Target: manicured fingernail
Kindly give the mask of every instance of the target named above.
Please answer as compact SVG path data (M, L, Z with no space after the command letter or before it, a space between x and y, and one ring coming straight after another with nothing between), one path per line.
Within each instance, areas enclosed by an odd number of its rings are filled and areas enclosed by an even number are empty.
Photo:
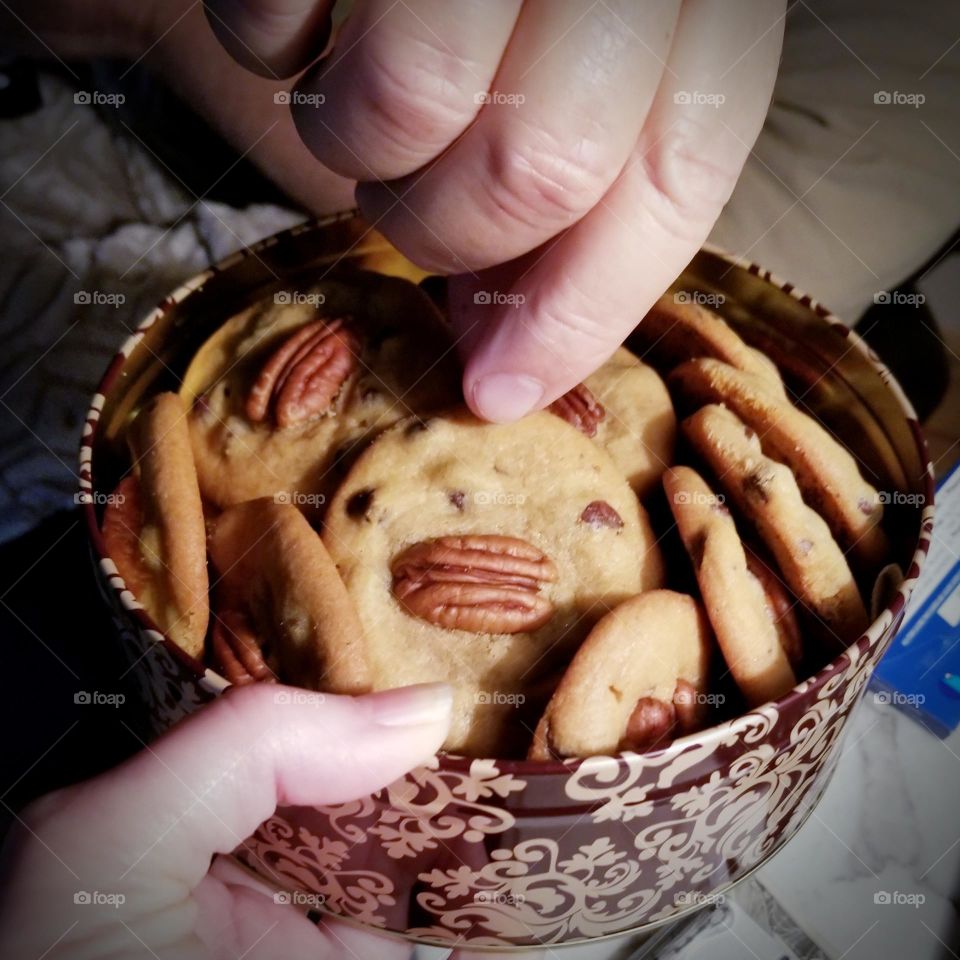
M544 394L544 385L536 379L528 376L502 373L484 375L473 384L472 393L475 408L485 419L500 423L518 420L537 407Z
M388 690L369 695L368 700L370 704L373 718L376 723L387 727L414 726L435 723L447 720L451 712L453 691L450 686L444 683L425 683L416 685Z

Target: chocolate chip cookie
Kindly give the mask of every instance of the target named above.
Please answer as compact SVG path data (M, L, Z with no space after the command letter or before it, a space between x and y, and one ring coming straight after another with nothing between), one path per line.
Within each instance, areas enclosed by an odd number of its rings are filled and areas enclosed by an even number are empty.
M522 752L530 740L517 708L566 664L594 622L623 599L663 584L662 560L645 514L630 486L607 454L575 428L545 411L513 424L486 424L461 408L435 418L405 420L380 436L355 464L329 506L323 536L359 614L367 640L374 689L445 679L455 686L454 718L445 748L477 756Z
M419 414L456 402L460 398L459 375L447 326L425 294L409 282L368 272L322 281L306 289L285 291L234 316L199 349L186 374L181 394L190 408L190 432L203 496L222 507L263 496L276 496L317 518L351 460L374 435L406 415Z

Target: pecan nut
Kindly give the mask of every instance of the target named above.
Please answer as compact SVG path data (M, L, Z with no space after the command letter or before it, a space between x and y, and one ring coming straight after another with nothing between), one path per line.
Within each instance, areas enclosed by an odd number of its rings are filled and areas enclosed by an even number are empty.
M220 613L214 621L212 632L212 650L214 658L228 681L236 685L244 685L256 682L276 682L276 676L267 664L260 646L248 617L239 610L230 609Z
M622 518L616 510L607 501L597 500L588 504L579 517L579 522L586 524L597 530L604 528L621 529L624 525Z
M606 416L605 408L584 383L580 383L547 407L550 411L578 429L588 437L592 437L596 435L598 425Z
M304 325L284 341L263 366L248 395L245 409L248 419L258 423L264 421L272 407L277 426L281 429L297 425L327 412L349 377L356 370L359 345L357 339L340 318L329 321L320 319Z
M626 731L621 744L621 749L641 751L663 745L675 737L698 729L701 713L695 688L686 680L678 679L671 703L651 697L643 697L638 700L629 718Z
M410 614L442 627L487 634L510 634L535 630L549 621L554 609L551 601L540 594L541 586L556 579L556 570L551 560L537 548L520 539L498 535L443 536L415 544L401 553L392 564L394 596Z

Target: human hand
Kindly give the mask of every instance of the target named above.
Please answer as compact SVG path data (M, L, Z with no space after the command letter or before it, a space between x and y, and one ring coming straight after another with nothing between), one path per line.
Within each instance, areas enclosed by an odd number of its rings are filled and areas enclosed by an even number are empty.
M474 411L491 420L510 420L549 403L602 364L695 254L720 213L761 128L774 84L783 31L784 0L662 0L653 4L616 0L586 8L576 0L404 0L357 0L329 55L299 78L291 106L305 145L331 170L360 182L356 194L362 211L411 259L429 269L457 275L451 281L451 313L465 358L464 394ZM329 39L330 0L205 0L211 25L230 54L256 73L288 76L308 66Z
M0 916L0 956L13 960L151 957L160 960L374 956L408 957L410 947L332 920L317 926L292 907L278 904L236 865L210 857L233 850L282 804L309 805L341 802L372 793L433 755L443 741L449 722L451 695L445 684L421 685L355 698L326 695L317 703L276 696L283 686L262 684L233 689L120 766L96 778L48 795L27 808L4 848L4 878ZM79 892L97 892L101 902L76 902Z

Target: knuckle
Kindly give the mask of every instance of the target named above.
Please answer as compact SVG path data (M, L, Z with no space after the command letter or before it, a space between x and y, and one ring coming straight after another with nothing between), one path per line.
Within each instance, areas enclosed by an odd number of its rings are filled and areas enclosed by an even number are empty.
M462 63L457 62L445 51L439 51L424 43L417 43L416 56L408 54L401 60L379 44L372 44L368 51L363 90L363 117L372 136L393 148L399 160L412 164L410 172L448 146L473 120L477 109L469 89Z
M566 145L559 144L552 138L538 138L534 140L525 136L525 142L519 145L511 138L500 139L490 147L488 183L492 201L498 210L504 212L513 220L532 226L566 226L582 217L601 199L613 178L601 161L588 159L598 157L603 152L584 138Z
M570 365L570 358L575 357L577 369L590 370L604 362L612 351L611 337L615 335L596 308L596 296L589 296L587 291L582 290L567 276L560 280L542 295L534 294L528 304L530 313L535 319L534 338L544 351L553 355L563 369Z
M712 225L732 193L740 170L718 158L709 148L710 136L708 129L695 122L685 121L677 124L648 151L641 155L650 187L647 205L650 213L667 233L685 239L698 240L706 227Z

